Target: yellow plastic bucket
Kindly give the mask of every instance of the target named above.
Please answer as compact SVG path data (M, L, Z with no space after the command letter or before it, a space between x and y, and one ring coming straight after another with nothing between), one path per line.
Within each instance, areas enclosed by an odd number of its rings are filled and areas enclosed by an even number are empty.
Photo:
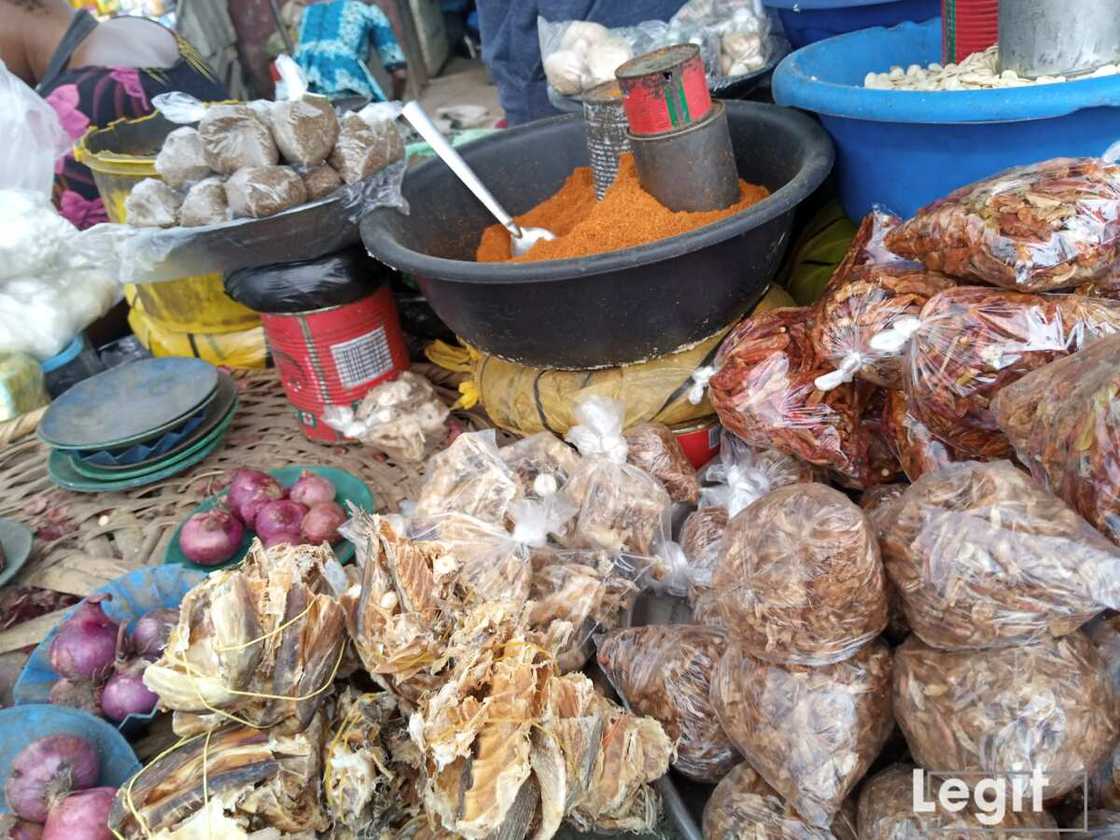
M75 150L76 159L90 168L110 221L122 223L126 221L124 202L134 185L145 178L158 178L154 164L156 154L166 135L178 127L157 113L141 118L118 120L103 128L91 128L79 141ZM211 274L167 282L129 287L125 293L131 304L137 300L142 304L146 318L162 330L175 333L220 334L247 331L259 326L259 316L251 310L235 302L225 294L221 274Z

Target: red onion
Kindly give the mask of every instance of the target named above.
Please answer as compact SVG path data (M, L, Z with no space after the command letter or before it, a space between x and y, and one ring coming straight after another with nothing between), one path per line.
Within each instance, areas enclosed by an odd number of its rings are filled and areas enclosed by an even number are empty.
M255 499L276 500L285 498L287 491L274 478L263 472L247 469L238 469L232 477L226 501L231 511L247 525L251 525L252 519L247 517L246 505Z
M196 514L189 518L180 532L179 539L180 548L184 556L193 562L202 565L217 565L229 560L235 555L243 537L244 529L240 521L227 511L220 509L213 510Z
M142 659L120 668L106 683L101 693L101 710L108 719L118 722L123 720L130 714L146 715L154 709L159 699L158 695L150 691L143 681L143 673L148 663Z
M310 507L316 504L331 502L335 500L336 490L334 486L328 479L309 471L304 471L290 489L289 498L293 501Z
M95 746L85 739L75 735L59 734L36 740L23 749L12 762L12 770L5 786L6 799L11 810L21 818L35 822L44 822L51 808L71 791L86 788L96 784L100 771L100 761Z
M267 546L272 542L271 538L279 534L284 534L294 536L291 542L299 542L300 525L307 510L305 506L289 500L272 501L260 509L255 520L255 529L257 534Z
M178 622L180 611L176 608L161 608L147 612L139 618L130 638L131 649L136 655L153 660L161 656L171 632Z
M114 836L107 824L117 790L110 787L98 787L71 794L50 810L42 835L42 840L114 840Z
M74 680L62 679L53 684L49 693L49 701L52 704L80 709L99 716L101 709L101 689L95 682L84 680Z
M318 545L324 542L333 543L339 539L338 529L347 519L347 515L337 503L333 502L314 504L309 510L302 520L300 530L303 537L312 544Z
M73 614L62 626L50 645L48 654L52 669L61 676L72 679L94 679L102 677L114 660L116 651L118 627L102 610L100 603L110 597L106 595L92 595L78 605Z
M9 814L0 817L0 837L4 840L38 840L42 837L43 825L19 819Z

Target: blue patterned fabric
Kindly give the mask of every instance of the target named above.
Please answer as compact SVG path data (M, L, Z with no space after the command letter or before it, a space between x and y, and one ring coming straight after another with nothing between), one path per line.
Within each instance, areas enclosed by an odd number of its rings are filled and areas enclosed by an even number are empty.
M405 57L386 15L377 7L354 0L330 0L308 6L304 11L301 23L299 42L294 57L306 75L311 91L325 95L354 94L369 96L373 101L384 101L388 98L366 65L372 45L386 68L391 71L405 65Z

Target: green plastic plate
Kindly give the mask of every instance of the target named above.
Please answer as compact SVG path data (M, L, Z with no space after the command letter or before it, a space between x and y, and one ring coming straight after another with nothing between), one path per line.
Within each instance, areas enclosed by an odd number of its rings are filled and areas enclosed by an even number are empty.
M209 446L217 439L225 434L231 424L239 402L235 399L228 408L224 416L205 434L192 440L185 446L157 461L130 468L116 468L108 469L88 464L78 457L67 452L70 468L78 474L91 480L103 482L142 478L151 473L164 470L190 458L200 450Z
M77 384L53 402L39 423L38 434L44 442L56 449L111 449L146 439L167 430L184 421L215 397L219 371L212 365L196 358L163 357L133 362L98 374Z
M374 498L368 487L355 475L337 468L317 466L288 466L267 471L284 487L291 487L305 470L313 472L331 481L336 489L336 501L346 510L349 503L372 514L374 507ZM179 545L179 537L185 520L177 528L168 546L164 560L164 564L180 564L186 567L208 572L236 565L243 560L255 536L248 528L241 544L233 557L225 563L213 566L203 566L191 562L183 555ZM354 557L354 547L347 541L343 540L333 546L334 551L340 562L345 564ZM192 512L190 516L213 509L225 498L226 490L205 500Z
M3 550L5 561L4 567L0 571L0 585L4 584L14 576L25 563L30 555L33 539L33 534L31 530L21 523L7 518L0 518L0 546Z
M231 411L228 422L216 429L212 439L196 451L169 465L160 465L159 469L132 478L90 479L73 468L73 456L63 450L52 450L48 462L48 473L51 480L57 485L73 492L97 493L130 490L158 482L174 476L202 461L220 446L234 415Z

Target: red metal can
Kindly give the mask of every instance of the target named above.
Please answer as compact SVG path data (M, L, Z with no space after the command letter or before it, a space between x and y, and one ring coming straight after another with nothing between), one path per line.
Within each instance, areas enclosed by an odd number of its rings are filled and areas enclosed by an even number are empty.
M625 110L631 133L635 135L653 135L685 128L704 119L711 110L712 102L706 79L704 64L698 47L693 44L680 44L659 49L627 61L616 70L616 77L622 89Z
M942 55L944 64L958 63L971 54L986 50L998 41L999 0L942 0L943 19L942 36Z
M672 430L686 455L695 468L699 470L715 457L720 449L720 435L722 428L716 415L674 426Z
M302 313L261 315L262 325L286 393L306 436L312 440L333 442L342 440L341 435L321 421L323 409L328 406L354 407L372 387L406 369L410 365L407 350L390 288L384 286L365 298L351 303Z

